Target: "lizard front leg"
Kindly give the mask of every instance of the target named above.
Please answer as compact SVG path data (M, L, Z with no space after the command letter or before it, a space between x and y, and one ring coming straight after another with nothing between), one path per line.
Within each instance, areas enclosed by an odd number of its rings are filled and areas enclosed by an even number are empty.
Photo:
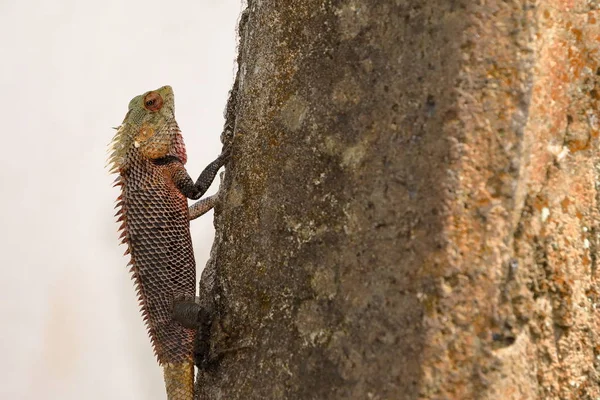
M190 221L195 219L203 215L207 212L211 210L215 206L219 199L219 194L217 194L204 198L193 204L189 208L189 217Z
M212 183L218 171L227 161L231 152L227 149L205 168L195 182L191 179L182 163L176 158L170 158L164 163L168 165L172 175L172 180L181 193L190 199L197 200L205 193Z
M211 196L204 198L193 204L189 208L189 217L190 221L195 219L201 216L215 207L216 203L220 201L222 194L221 190L222 186L220 185L217 193ZM224 172L222 172L220 176L222 182Z

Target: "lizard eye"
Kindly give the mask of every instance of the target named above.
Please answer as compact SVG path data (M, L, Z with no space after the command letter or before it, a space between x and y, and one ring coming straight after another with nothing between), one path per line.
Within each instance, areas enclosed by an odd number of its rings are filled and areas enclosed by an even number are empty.
M144 105L147 110L155 112L161 109L163 104L163 100L159 93L154 92L150 92L145 96L144 101Z

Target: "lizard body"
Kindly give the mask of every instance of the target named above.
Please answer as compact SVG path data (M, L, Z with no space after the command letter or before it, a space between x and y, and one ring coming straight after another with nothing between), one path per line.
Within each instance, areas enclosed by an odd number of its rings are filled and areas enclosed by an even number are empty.
M206 198L188 208L187 199L199 199L209 187L219 169L227 160L227 151L222 154L205 168L196 182L190 178L184 167L187 157L182 136L174 116L174 95L169 85L136 97L131 100L128 113L113 139L109 161L112 173L119 174L114 184L122 189L116 205L122 240L127 246L126 254L131 254L130 262L132 277L135 283L141 309L158 362L163 366L168 400L192 400L194 379L193 346L195 330L187 328L173 320L173 309L176 302L195 300L196 271L189 226L189 222L214 207L216 196Z

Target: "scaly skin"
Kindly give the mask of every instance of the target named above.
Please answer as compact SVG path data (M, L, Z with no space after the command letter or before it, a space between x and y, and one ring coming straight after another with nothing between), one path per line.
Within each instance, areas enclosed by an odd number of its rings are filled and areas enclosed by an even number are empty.
M195 330L186 328L172 319L174 302L195 300L196 272L189 226L189 221L211 209L216 200L215 196L204 199L188 209L187 198L197 199L202 196L227 158L226 151L207 167L194 184L184 167L187 157L182 137L174 116L174 98L172 90L168 85L156 90L148 92L131 100L128 112L111 143L112 152L109 161L112 165L111 172L118 174L116 185L121 187L122 192L117 201L118 214L121 225L123 243L127 244L126 254L131 253L131 272L136 285L142 312L156 356L163 367L168 400L193 400L194 372L192 355Z

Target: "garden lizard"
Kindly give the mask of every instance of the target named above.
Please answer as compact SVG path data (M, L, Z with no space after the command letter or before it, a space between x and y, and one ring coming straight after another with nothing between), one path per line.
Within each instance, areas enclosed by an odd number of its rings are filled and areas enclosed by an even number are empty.
M126 254L132 255L129 264L138 295L142 313L158 362L163 368L168 400L192 400L194 383L193 345L195 330L181 325L173 319L173 309L176 303L195 300L196 272L189 226L189 221L200 216L212 208L217 200L218 194L201 200L188 208L187 199L199 199L206 191L228 158L227 150L207 166L195 183L188 175L184 166L187 158L183 139L174 115L174 96L171 87L165 86L133 98L129 104L129 109L122 124L118 128L110 146L109 162L112 173L119 174L114 184L122 189L116 205L122 240L127 246Z

